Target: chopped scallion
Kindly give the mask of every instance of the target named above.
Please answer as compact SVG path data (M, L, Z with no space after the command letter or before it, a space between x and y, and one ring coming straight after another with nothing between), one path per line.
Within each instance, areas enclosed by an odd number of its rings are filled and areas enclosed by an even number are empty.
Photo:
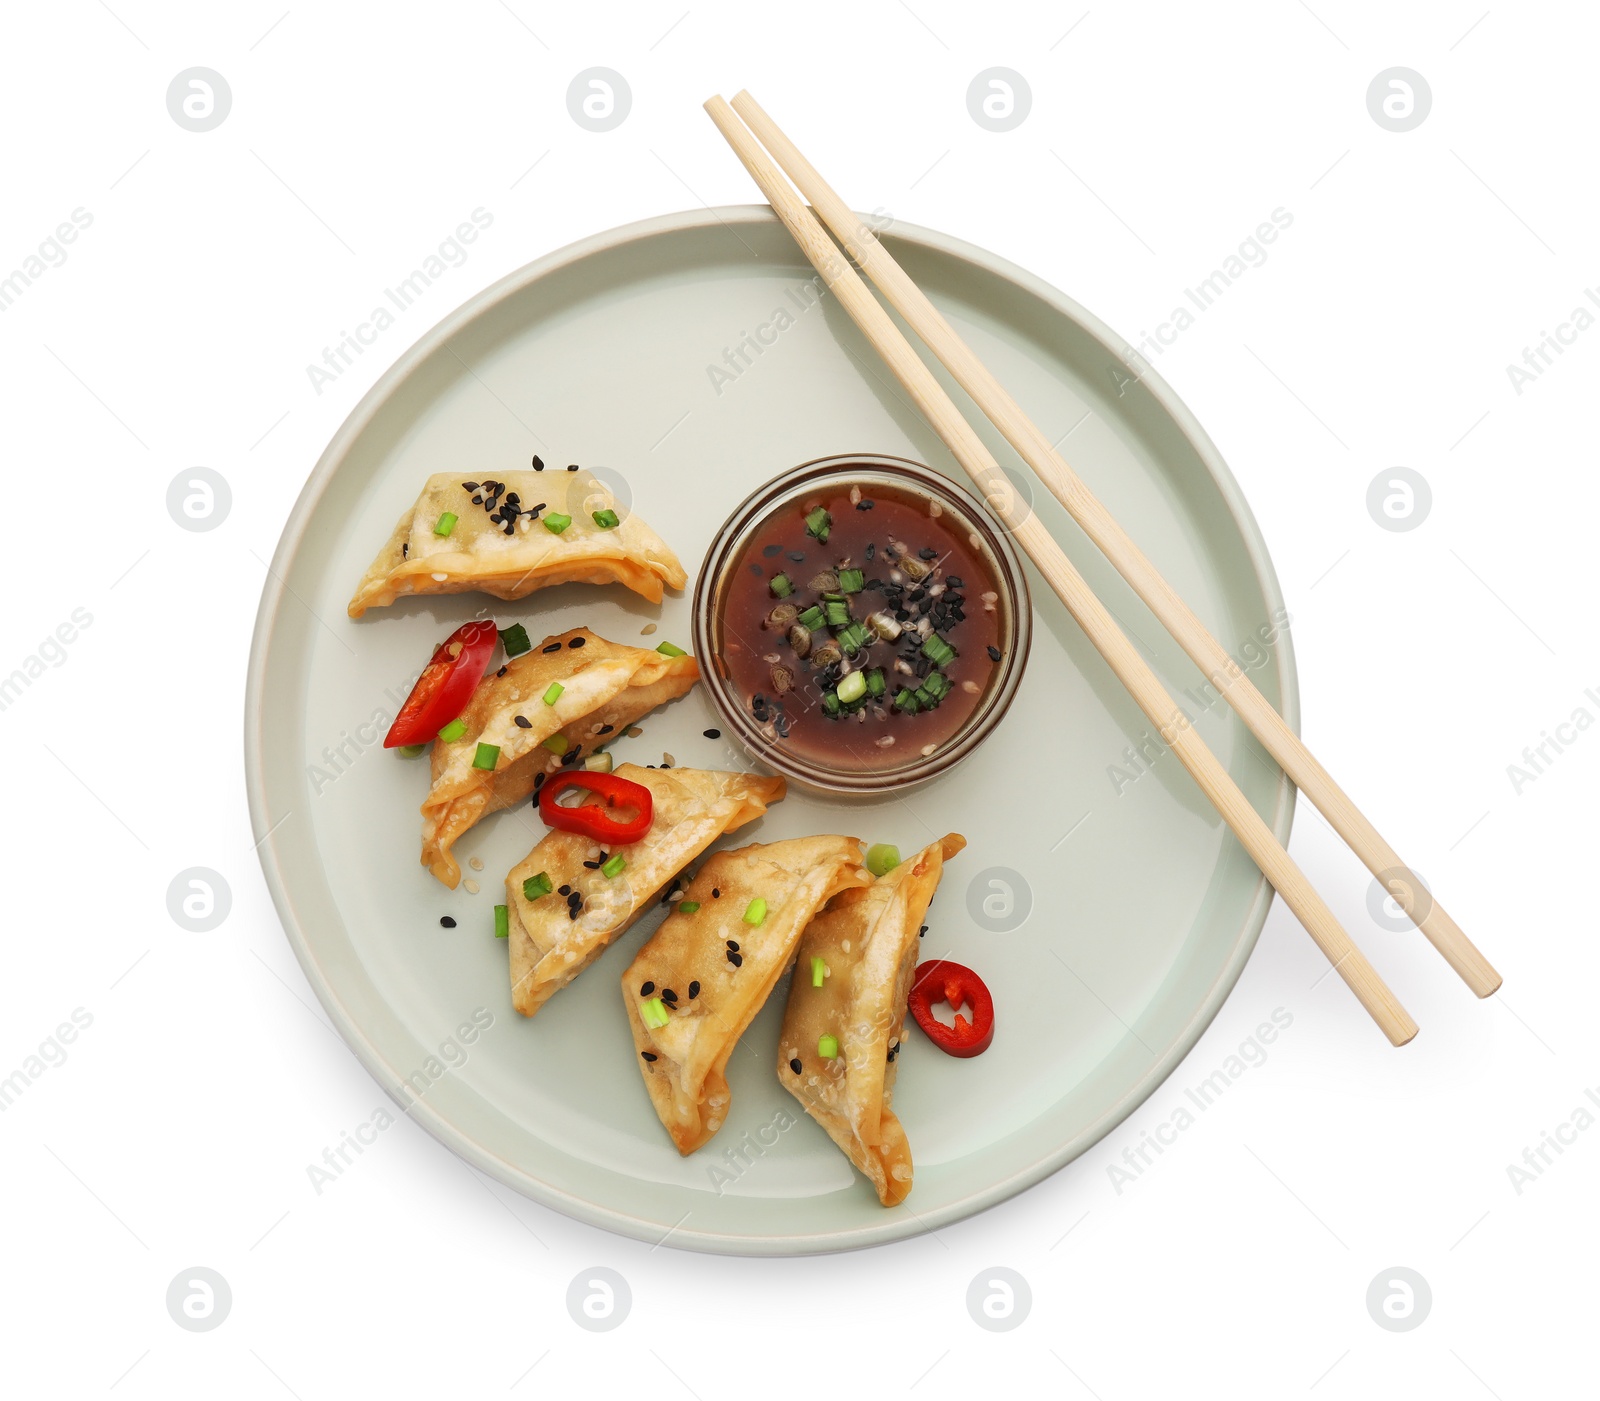
M783 598L790 596L793 591L793 583L785 573L780 572L769 581L770 592L776 597Z
M818 506L806 515L805 520L806 533L812 536L821 542L827 542L831 525L831 515L824 507Z
M827 624L832 627L844 627L850 623L850 616L848 605L842 601L829 600L825 603L824 612Z
M821 608L814 604L801 612L797 620L802 625L813 632L824 626L826 619Z
M866 855L866 867L876 877L882 877L899 865L901 860L897 846L891 844L880 843L870 846Z
M550 877L546 871L528 878L523 883L523 894L525 899L533 900L550 893L554 888Z
M860 592L864 586L864 572L859 569L842 569L838 571L839 587L842 593L848 594Z
M495 745L480 742L477 746L471 766L476 769L490 771L494 770L500 755L500 747Z
M868 690L873 697L880 697L885 694L887 687L885 672L880 668L872 668L866 672L866 683Z
M620 522L618 514L610 508L605 508L591 513L597 527L604 529L612 529L617 527Z
M543 747L557 755L564 755L570 746L565 736L558 732L541 742Z
M614 765L613 756L608 752L600 751L588 756L583 762L583 767L586 771L611 773Z
M915 715L920 708L915 693L908 688L902 687L897 694L894 701L895 707L908 715Z
M822 957L814 955L811 959L811 980L813 988L821 988L829 971L827 965Z
M854 671L840 680L836 689L836 694L841 703L848 705L860 700L867 694L867 683L864 674L859 671Z
M446 512L441 514L433 529L435 535L441 537L449 537L458 520L458 516L454 513Z
M742 917L744 922L753 926L758 926L762 924L768 912L767 900L758 896L750 902Z
M541 518L545 528L552 533L558 535L571 525L572 519L570 515L559 513L550 513Z
M496 938L509 938L509 908L505 905L495 905L494 910L494 926Z
M670 658L674 658L687 655L684 649L669 641L663 641L654 649L659 653Z
M543 694L542 699L545 704L553 706L563 693L565 688L561 683L552 682Z
M854 656L870 643L871 635L865 626L858 622L851 622L836 633L835 639L847 655Z
M399 746L399 752L402 757L408 758L414 758L424 752L428 747L426 743L418 744Z
M640 1004L641 1017L648 1028L655 1029L666 1026L671 1018L661 997L653 997Z
M466 724L463 719L457 718L449 723L438 732L438 739L448 742L452 742L461 738L466 732Z
M511 658L527 652L532 648L525 626L519 623L498 631L507 658Z
M676 908L679 913L686 914L690 914L699 910L701 902L684 900L679 902Z
M818 1055L825 1059L837 1059L839 1054L839 1043L837 1037L831 1034L824 1034L818 1040Z
M614 878L626 868L627 862L625 857L619 853L611 856L600 868L601 872L609 878Z
M935 632L925 639L921 648L922 654L933 662L935 666L942 667L956 656L955 649Z
M831 717L837 717L842 711L843 705L836 693L829 691L822 697L822 706L824 713Z

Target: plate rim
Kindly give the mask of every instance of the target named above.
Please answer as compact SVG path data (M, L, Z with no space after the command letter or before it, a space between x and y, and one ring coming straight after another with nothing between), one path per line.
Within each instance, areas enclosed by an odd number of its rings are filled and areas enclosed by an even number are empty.
M279 612L291 592L284 577L340 464L390 396L425 360L483 313L543 277L605 251L673 232L779 222L766 204L746 204L690 209L648 217L579 239L511 271L454 308L403 350L346 416L320 455L286 519L261 592L250 646L243 713L247 802L256 851L280 926L308 982L346 1045L389 1098L388 1061L349 1012L316 958L290 894L265 793L263 728L267 660ZM922 1236L973 1216L1014 1197L1080 1157L1155 1094L1211 1025L1254 951L1272 902L1273 889L1262 875L1229 955L1197 1009L1142 1076L1094 1121L1023 1168L924 1215L887 1214L881 1225L787 1235L759 1235L673 1227L663 1237L658 1223L572 1194L532 1176L465 1133L425 1100L410 1105L406 1115L463 1160L534 1201L583 1223L655 1245L740 1256L792 1256L867 1248ZM1245 546L1245 552L1268 607L1281 612L1286 602L1260 528L1239 484L1203 426L1153 366L1138 378L1188 443L1211 478ZM1019 288L1068 318L1126 365L1128 342L1076 300L1010 260L952 235L898 220L883 232L891 238L970 264ZM1281 629L1273 654L1287 723L1299 733L1299 690L1292 632ZM1286 847L1292 828L1297 791L1280 769L1269 827Z

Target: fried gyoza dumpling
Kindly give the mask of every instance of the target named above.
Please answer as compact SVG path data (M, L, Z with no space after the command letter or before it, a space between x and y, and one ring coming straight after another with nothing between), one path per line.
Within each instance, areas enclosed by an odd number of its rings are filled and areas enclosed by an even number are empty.
M965 847L965 838L951 833L904 861L868 887L844 891L807 927L800 945L779 1045L778 1078L872 1183L885 1207L900 1203L912 1189L912 1158L903 1128L890 1108L910 989L918 959L919 931L942 874L943 862Z
M484 815L527 799L547 774L604 745L651 710L686 693L700 676L695 659L615 644L581 628L549 638L480 682L461 718L466 731L454 741L435 740L431 748L432 785L423 806L422 862L446 885L455 889L461 873L451 851L454 842ZM481 745L497 749L491 768L477 767ZM563 688L551 704L544 700L553 682Z
M843 889L871 883L856 838L824 834L713 854L690 884L682 901L637 955L622 979L622 990L645 1084L658 1114L681 1154L701 1147L721 1126L728 1114L730 1093L723 1069L735 1045L792 961L803 930L820 906Z
M717 838L759 817L786 793L784 778L686 768L658 769L622 764L614 775L650 789L654 812L649 832L634 843L604 849L590 836L552 829L508 876L509 954L513 1006L523 1015L532 1016L554 992L567 985L643 913L662 890ZM610 878L602 868L608 859L619 857L627 864Z
M449 474L431 475L415 505L407 510L361 582L347 608L350 617L360 617L368 607L388 606L401 596L478 591L505 600L519 599L542 587L567 582L620 583L653 602L661 602L664 585L681 590L688 578L676 555L642 519L616 500L609 488L591 472L581 471L511 471L502 480L474 482Z

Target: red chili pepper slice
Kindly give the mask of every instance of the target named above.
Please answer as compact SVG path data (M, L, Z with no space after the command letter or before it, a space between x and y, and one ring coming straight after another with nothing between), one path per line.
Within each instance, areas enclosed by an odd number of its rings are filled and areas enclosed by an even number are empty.
M491 620L475 620L454 631L436 650L400 710L383 743L386 748L427 742L465 710L475 689L487 669L499 633Z
M544 784L539 797L540 815L546 824L557 829L588 836L609 848L637 842L649 831L653 818L653 796L650 788L612 774L583 771L557 774ZM564 806L558 804L557 797L573 788L584 789L602 798L603 802ZM618 809L633 811L631 817L618 816Z
M991 1045L994 1033L994 1010L992 996L981 978L969 968L951 961L933 960L917 965L907 1005L918 1026L939 1049L954 1057L969 1058L979 1055ZM932 1007L941 1002L948 1003L957 1013L953 1026L947 1025L934 1016ZM969 1023L959 1009L964 1005L970 1006L974 1019Z

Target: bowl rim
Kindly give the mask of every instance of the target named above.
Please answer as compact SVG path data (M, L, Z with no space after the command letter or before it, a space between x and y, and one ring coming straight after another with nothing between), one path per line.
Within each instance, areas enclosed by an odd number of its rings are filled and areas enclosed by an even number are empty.
M836 797L876 796L917 786L945 774L975 752L1005 716L1017 694L1030 654L1033 630L1031 592L1023 560L1011 536L964 484L915 459L883 452L845 452L811 459L766 480L735 506L708 545L694 585L691 626L705 688L720 717L754 759L807 788ZM966 521L983 539L982 553L991 558L1002 611L1003 660L979 703L957 732L932 755L917 754L910 762L884 769L842 770L806 758L767 739L728 688L719 665L720 612L732 567L752 532L787 501L824 483L853 476L850 469L898 482L940 504Z

